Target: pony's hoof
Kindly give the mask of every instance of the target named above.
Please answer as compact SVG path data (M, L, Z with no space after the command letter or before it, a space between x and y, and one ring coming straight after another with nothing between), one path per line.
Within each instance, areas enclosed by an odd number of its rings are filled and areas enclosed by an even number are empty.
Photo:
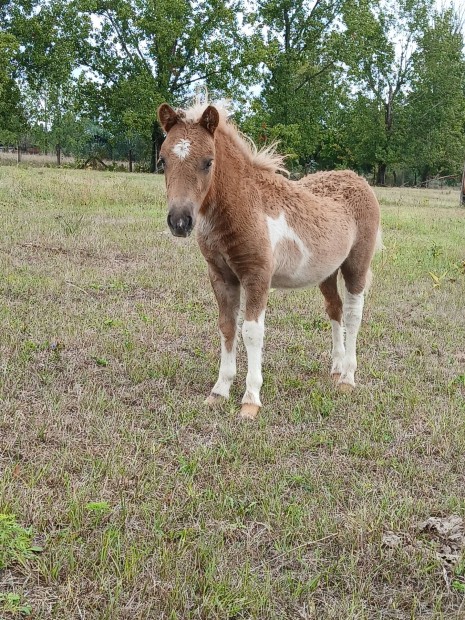
M220 407L227 400L224 396L217 394L212 393L205 399L204 403L210 407Z
M240 413L240 417L243 419L248 419L252 420L255 419L259 411L260 407L260 406L246 403L242 405Z
M337 386L338 390L342 393L348 394L352 392L354 390L354 386L348 383L341 382L343 383L338 383Z
M334 372L336 373L332 373L331 376L332 381L336 384L338 384L339 381L341 376L341 373L340 373Z

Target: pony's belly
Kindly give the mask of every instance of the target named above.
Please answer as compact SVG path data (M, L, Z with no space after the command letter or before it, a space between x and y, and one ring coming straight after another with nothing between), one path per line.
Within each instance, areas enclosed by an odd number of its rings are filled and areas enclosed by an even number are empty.
M349 237L342 242L329 245L316 239L313 243L309 243L299 236L295 230L288 225L284 213L275 219L267 217L267 223L274 264L271 282L271 286L277 288L297 288L315 286L322 282L335 272L345 260L350 250L351 242Z
M346 257L347 253L345 250L341 253L337 252L331 256L316 256L306 248L304 249L292 240L286 239L277 244L273 254L274 260L274 268L271 282L271 286L275 288L298 288L316 286L335 272L340 266Z
M272 278L271 283L271 287L281 289L290 289L303 288L308 287L315 286L319 283L312 278L302 277L296 277L291 275L279 273L275 273Z
M310 261L295 267L294 269L285 269L282 265L277 267L272 276L271 285L274 288L290 289L299 288L310 287L318 285L336 271L342 262L333 262L329 265L322 265L316 266Z

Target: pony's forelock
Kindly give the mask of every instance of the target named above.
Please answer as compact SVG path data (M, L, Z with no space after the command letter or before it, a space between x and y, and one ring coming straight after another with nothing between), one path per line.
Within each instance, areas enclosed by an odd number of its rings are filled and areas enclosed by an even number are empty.
M284 164L286 157L276 152L278 142L275 141L259 149L255 144L251 138L239 131L233 122L229 120L232 113L229 100L220 100L222 101L211 103L197 103L186 109L179 111L186 122L197 123L208 105L213 105L218 111L220 118L218 128L235 140L237 145L254 166L260 169L271 172L275 172L279 171L288 174Z

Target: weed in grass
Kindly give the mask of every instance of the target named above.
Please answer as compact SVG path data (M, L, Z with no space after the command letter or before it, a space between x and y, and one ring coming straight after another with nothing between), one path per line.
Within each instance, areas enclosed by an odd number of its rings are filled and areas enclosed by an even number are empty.
M109 503L105 501L99 502L88 502L85 506L86 510L93 518L94 523L98 524L102 521L104 517L108 515L111 509Z
M456 565L453 578L451 584L452 589L465 595L465 554L464 558Z
M60 215L56 216L56 219L59 223L65 235L70 236L75 235L81 232L83 228L84 224L84 214L69 214L67 215Z
M433 272L429 272L429 274L433 281L433 288L438 288L442 285L446 278L449 272L446 270L441 274L437 274Z
M13 616L29 616L32 611L32 606L22 601L20 594L10 593L4 593L0 592L0 610Z
M430 254L433 259L435 259L439 257L443 254L443 250L442 247L435 242L434 241L432 245L430 248Z
M163 377L169 379L173 379L181 367L181 360L170 353L162 353L157 360L156 365L154 371L154 377Z
M310 395L310 399L312 406L316 412L323 418L330 416L334 409L334 402L332 398L328 396L324 393L314 389Z
M33 557L34 553L42 551L42 547L32 544L32 532L31 528L25 528L17 523L15 515L0 513L0 570L16 563L22 564L27 560Z
M93 358L96 364L101 367L105 367L109 365L109 361L104 357L94 356Z

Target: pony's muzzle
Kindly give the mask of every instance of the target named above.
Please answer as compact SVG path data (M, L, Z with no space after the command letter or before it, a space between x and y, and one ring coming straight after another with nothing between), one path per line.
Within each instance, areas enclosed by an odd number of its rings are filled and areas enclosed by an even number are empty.
M183 237L189 236L192 231L194 226L194 222L193 218L190 214L186 213L182 213L170 211L167 218L167 222L169 227L171 231L174 236Z

